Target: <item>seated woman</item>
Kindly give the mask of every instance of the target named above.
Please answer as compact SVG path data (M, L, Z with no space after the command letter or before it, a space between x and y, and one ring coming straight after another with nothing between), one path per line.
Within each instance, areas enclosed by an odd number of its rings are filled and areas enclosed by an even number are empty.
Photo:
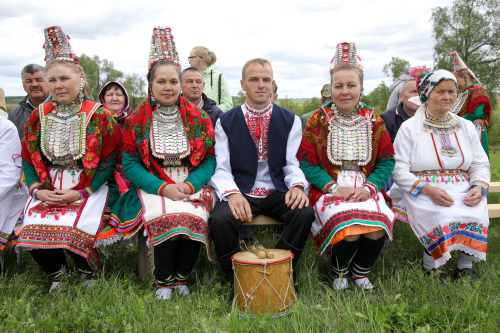
M210 259L210 244L207 221L214 204L214 196L211 190L201 188L209 181L215 170L216 162L213 154L214 134L212 124L206 113L180 96L180 66L170 27L156 27L153 31L149 64L148 80L151 91L145 102L125 121L123 163L126 177L132 182L133 186L114 206L110 223L120 232L132 235L143 225L149 237L149 244L153 255L154 267L153 272L158 289L156 294L159 299L169 299L175 286L183 296L190 293L186 283L198 257L201 243L205 244Z
M450 112L473 122L475 126L480 141L487 155L489 156L489 147L488 142L487 129L491 116L491 104L486 90L476 77L471 69L465 64L456 51L452 52L452 60L453 74L457 80L458 89L461 93L458 96L455 103Z
M313 184L309 197L316 211L316 218L311 230L313 239L321 254L328 248L331 259L331 269L335 277L333 287L337 290L348 288L349 270L357 286L366 289L374 288L367 276L385 244L387 238L392 240L392 234L394 215L388 206L379 190L387 182L394 167L393 146L382 119L369 107L362 103L363 79L363 70L353 42L340 42L337 47L330 71L333 101L320 108L310 117L303 134L303 139L298 153L301 168L309 181Z
M63 274L66 263L64 249L66 249L80 271L88 279L93 279L101 269L97 253L94 248L97 235L101 228L106 206L111 204L110 198L118 196L111 194L106 182L112 177L116 163L116 149L121 138L121 133L111 114L98 103L88 98L84 93L87 89L83 71L67 38L59 26L45 28L45 46L47 63L45 71L53 101L40 105L31 115L25 126L25 139L22 143L23 168L31 196L26 203L24 214L24 226L19 238L18 248L29 248L34 259L40 266L42 270L53 282L50 291L57 286Z
M395 184L390 193L398 219L409 222L415 234L425 248L423 261L424 267L427 273L445 264L451 257L451 251L460 250L456 273L456 277L465 274L475 276L472 266L473 261L485 260L487 249L487 231L489 223L486 198L490 179L490 165L485 152L482 148L474 124L450 112L457 97L457 82L453 74L445 70L437 70L423 75L416 80L420 98L415 98L417 103L423 103L414 117L402 124L395 141L396 163L392 176Z
M0 240L0 259L3 250L7 247L16 245L18 237L14 231L19 228L18 222L20 215L23 210L27 195L26 187L22 185L21 178L22 174L21 143L15 125L5 117L0 117L0 208Z

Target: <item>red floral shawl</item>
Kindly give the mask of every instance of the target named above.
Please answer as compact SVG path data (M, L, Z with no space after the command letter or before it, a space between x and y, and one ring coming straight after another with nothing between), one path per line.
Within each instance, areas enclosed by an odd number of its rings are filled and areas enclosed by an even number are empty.
M86 134L85 153L82 159L85 172L82 173L79 183L71 189L75 190L81 189L89 186L96 173L99 163L116 151L121 139L121 132L116 122L109 111L101 107L101 104L89 99L85 96L80 112L86 112L88 120L86 130ZM25 126L25 139L22 143L22 158L35 169L44 188L54 190L46 162L42 157L40 137L41 137L41 123L40 119L51 113L55 107L49 102L40 106L40 108L33 111L28 121Z
M123 135L124 150L134 156L136 151L138 151L142 161L147 170L152 174L156 174L160 179L170 184L174 183L164 172L152 156L150 156L149 145L151 126L152 112L156 107L152 108L150 101L151 95L148 95L146 101L134 112L128 116L125 122L125 129ZM214 146L215 142L213 126L207 114L201 109L189 102L181 96L179 98L179 107L189 141L191 151L189 157L191 164L195 167L202 161L204 157L214 153Z
M471 85L468 89L468 96L462 107L462 108L458 115L462 117L467 114L470 114L474 112L479 105L484 104L484 111L486 115L486 126L489 124L491 116L491 104L486 90L483 86L479 84L474 84L476 85Z
M332 177L334 181L337 181L338 174L340 167L331 163L327 156L328 138L328 124L326 120L326 115L331 115L331 104L325 108L321 107L314 113L310 116L303 134L303 138L297 154L298 161L307 160L309 164L319 166ZM383 157L387 159L395 155L394 149L382 118L374 113L374 109L365 105L357 114L361 116L367 116L372 119L372 158L368 164L362 168L367 178L373 172L376 162ZM321 189L317 190L313 185L309 197L313 197L321 194Z

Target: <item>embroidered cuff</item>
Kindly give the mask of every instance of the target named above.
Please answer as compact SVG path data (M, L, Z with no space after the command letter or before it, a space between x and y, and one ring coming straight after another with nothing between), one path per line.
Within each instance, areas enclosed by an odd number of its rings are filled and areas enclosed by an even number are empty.
M295 182L297 183L293 183L290 187L291 190L294 187L298 186L302 186L304 191L305 191L306 187L304 183L302 182Z
M476 180L470 184L469 190L469 192L472 187L477 185L478 186L482 187L482 194L483 196L487 196L489 193L489 184L485 182Z
M419 180L415 182L409 192L411 194L415 197L417 197L421 194L420 193L421 188L425 185L426 185L430 184L422 180Z
M235 193L240 193L241 195L241 193L239 189L230 189L232 190L228 190L224 191L221 195L221 199L220 197L221 200L227 196L227 195Z
M373 183L368 181L365 181L362 185L362 186L366 186L370 189L371 193L371 194L375 194L379 192L379 190L377 186Z
M40 181L36 181L32 183L31 183L29 187L29 192L31 196L33 192L36 189L44 189L41 182Z
M332 182L328 182L324 187L323 186L322 193L326 194L329 191L330 187L334 185L335 184L337 183L334 181L330 181Z
M94 190L89 186L79 190L77 191L85 198L87 198L94 193Z
M158 190L158 191L157 195L161 196L163 194L161 194L164 187L165 187L169 184L165 182L164 181L163 186L162 184Z
M189 182L188 181L184 181L185 184L189 186L192 192L193 195L195 192L194 186Z

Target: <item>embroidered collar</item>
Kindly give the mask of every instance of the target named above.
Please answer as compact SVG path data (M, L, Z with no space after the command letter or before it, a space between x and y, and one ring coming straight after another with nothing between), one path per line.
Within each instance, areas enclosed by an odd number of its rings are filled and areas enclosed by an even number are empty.
M272 103L268 103L270 104L265 108L261 110L257 110L252 108L245 102L244 106L246 110L251 116L256 117L262 117L264 116L271 111L272 107Z

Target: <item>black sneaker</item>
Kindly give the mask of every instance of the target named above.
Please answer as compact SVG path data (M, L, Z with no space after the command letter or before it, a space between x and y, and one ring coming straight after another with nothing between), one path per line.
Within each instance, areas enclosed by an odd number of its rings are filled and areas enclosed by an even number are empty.
M476 269L470 268L461 269L456 268L455 270L454 279L455 281L461 278L468 277L470 277L471 280L476 280L477 278L477 274L475 270Z
M442 281L448 280L446 279L448 278L446 274L446 273L439 269L434 268L430 270L423 268L424 275L425 277L436 278Z

